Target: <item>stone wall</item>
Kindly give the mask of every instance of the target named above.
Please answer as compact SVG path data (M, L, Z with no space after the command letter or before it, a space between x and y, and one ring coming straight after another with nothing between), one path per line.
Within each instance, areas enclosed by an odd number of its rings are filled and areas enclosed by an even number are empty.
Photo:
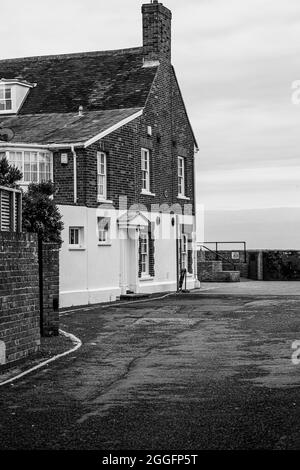
M35 234L22 234L6 232L0 232L0 351L0 366L24 358L30 354L35 352L39 349L40 341L40 323L39 290L38 254L37 239Z

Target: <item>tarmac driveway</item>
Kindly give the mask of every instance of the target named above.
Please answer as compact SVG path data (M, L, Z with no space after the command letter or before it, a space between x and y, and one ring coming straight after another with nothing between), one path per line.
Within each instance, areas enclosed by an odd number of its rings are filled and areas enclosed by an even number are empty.
M300 449L300 366L292 363L292 343L300 338L300 297L287 297L211 295L205 292L200 295L192 294L119 306L115 305L70 313L62 317L62 328L81 338L84 346L75 353L15 383L0 388L0 449L89 449L108 450L123 449L146 450L157 449L172 450L231 449Z

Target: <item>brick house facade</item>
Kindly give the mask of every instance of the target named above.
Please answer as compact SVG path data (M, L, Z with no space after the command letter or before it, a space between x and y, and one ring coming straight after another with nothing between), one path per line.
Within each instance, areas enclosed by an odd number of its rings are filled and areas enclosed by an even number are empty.
M0 122L14 131L13 141L0 146L0 150L25 172L24 185L31 176L40 180L52 177L57 187L55 199L60 208L64 221L63 244L60 256L60 306L66 306L114 300L121 294L128 292L155 292L176 290L180 268L188 270L187 284L190 289L197 286L195 247L195 209L194 162L197 145L171 61L171 12L159 2L142 5L143 25L143 46L139 48L111 51L5 60L0 61L0 75L6 79L0 81L5 89L16 87L29 89L16 115L5 110L6 116L0 116ZM2 107L10 107L8 99Z

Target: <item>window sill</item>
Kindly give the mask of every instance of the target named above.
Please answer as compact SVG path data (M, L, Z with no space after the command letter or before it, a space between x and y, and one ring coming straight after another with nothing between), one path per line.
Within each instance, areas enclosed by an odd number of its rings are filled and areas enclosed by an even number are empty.
M68 247L69 251L85 251L86 249L86 247L78 247L74 246L70 246Z
M98 198L97 200L98 204L113 204L113 201L112 200L102 199Z
M154 279L155 278L149 275L143 275L145 276L140 276L142 277L138 280L143 281L153 281Z
M107 246L105 247L110 246L113 244L110 242L98 242L98 246Z
M186 200L190 200L190 198L182 195L178 195L177 198L177 199Z
M143 195L155 197L155 194L151 192L144 190L142 190L141 193L141 195Z
M12 115L17 114L17 110L15 109L12 109L8 110L2 110L0 111L0 115L8 115L8 114Z

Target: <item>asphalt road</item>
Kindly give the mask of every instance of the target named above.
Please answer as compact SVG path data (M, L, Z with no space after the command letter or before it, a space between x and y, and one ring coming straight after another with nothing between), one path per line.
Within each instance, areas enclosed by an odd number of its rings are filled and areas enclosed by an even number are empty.
M133 450L269 449L300 449L300 366L292 363L292 343L300 338L300 298L275 297L211 296L205 293L200 296L194 295L122 306L72 313L62 317L62 328L80 337L84 344L75 354L61 360L15 383L0 388L0 449L64 449Z

